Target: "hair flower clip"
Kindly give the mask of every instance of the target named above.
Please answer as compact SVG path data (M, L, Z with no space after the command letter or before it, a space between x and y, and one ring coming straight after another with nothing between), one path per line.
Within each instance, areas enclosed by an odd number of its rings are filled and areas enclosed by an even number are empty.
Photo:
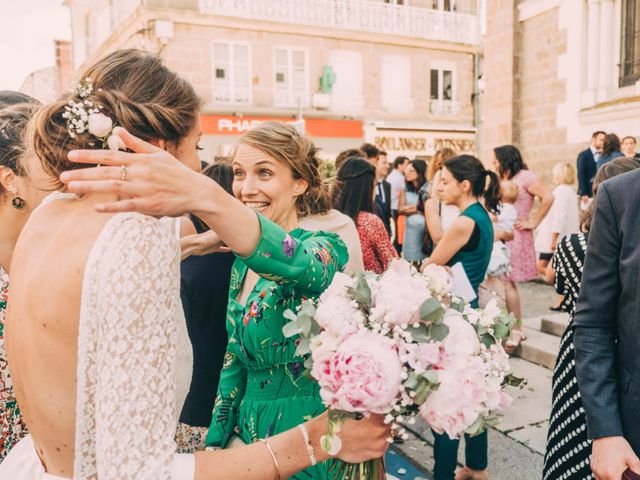
M124 149L125 147L120 139L114 132L115 128L112 119L106 115L100 112L102 106L96 104L87 98L93 93L93 85L91 79L88 77L72 85L71 90L81 101L70 100L66 106L62 117L66 119L67 123L67 129L71 138L76 138L77 134L82 134L86 132L94 136L101 142L100 149L108 148L112 150Z

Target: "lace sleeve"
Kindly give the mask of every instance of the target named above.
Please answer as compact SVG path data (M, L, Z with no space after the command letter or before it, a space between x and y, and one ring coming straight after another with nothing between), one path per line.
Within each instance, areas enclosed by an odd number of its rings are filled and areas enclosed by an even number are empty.
M138 479L171 479L175 448L173 439L176 425L174 417L175 389L174 377L177 323L181 317L179 294L179 245L172 230L155 219L137 214L122 214L114 217L108 222L93 248L86 266L82 297L78 345L77 409L74 478L107 480Z

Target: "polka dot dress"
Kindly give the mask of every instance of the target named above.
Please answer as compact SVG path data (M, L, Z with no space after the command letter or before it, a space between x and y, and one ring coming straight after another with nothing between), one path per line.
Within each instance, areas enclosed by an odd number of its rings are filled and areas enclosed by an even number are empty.
M590 467L591 441L587 438L586 419L578 387L575 369L575 355L573 343L573 320L575 312L575 306L579 291L586 248L586 238L582 233L562 237L553 259L556 276L556 291L565 297L561 308L570 314L571 322L562 337L553 377L552 404L543 476L544 480L570 480L593 479Z

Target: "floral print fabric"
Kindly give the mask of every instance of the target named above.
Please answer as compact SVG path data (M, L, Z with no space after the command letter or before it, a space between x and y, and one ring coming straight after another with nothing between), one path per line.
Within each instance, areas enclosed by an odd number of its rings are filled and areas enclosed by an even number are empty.
M5 312L7 304L9 283L9 277L6 271L0 265L0 462L2 462L13 446L23 437L27 434L27 430L19 410L15 397L9 373L6 352L4 346L4 324Z

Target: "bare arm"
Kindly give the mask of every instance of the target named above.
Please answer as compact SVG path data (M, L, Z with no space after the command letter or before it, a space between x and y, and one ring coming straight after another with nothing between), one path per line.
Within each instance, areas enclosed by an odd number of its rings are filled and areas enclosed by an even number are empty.
M467 217L460 216L454 220L451 226L444 234L441 242L439 242L431 256L426 261L425 265L433 264L445 266L455 255L469 240L473 232L474 226L474 221Z
M494 231L494 236L495 240L500 241L511 241L514 239L514 235L513 231L505 231L498 230Z
M209 480L217 478L228 480L271 480L276 477L276 470L269 449L261 442L239 448L195 453L196 471L195 480ZM359 463L367 460L382 457L388 444L386 440L389 434L389 428L383 424L381 416L371 415L368 419L347 421L341 427L339 435L343 443L343 448L336 457L351 463ZM297 427L268 439L279 465L280 478L287 478L311 465L302 434ZM322 462L330 457L320 446L320 437L327 433L327 416L324 414L305 423L317 462Z
M540 204L536 218L532 220L530 219L516 223L516 228L527 230L532 230L538 227L549 211L554 201L554 198L552 193L541 180L537 180L528 187L528 192L532 195L539 198L541 203Z
M425 204L425 213L424 211L426 226L430 237L435 246L437 245L443 235L442 223L439 210L439 201L435 198L430 198Z
M404 189L399 192L399 196L398 213L406 215L409 215L416 212L417 210L415 205L406 205L406 193Z

